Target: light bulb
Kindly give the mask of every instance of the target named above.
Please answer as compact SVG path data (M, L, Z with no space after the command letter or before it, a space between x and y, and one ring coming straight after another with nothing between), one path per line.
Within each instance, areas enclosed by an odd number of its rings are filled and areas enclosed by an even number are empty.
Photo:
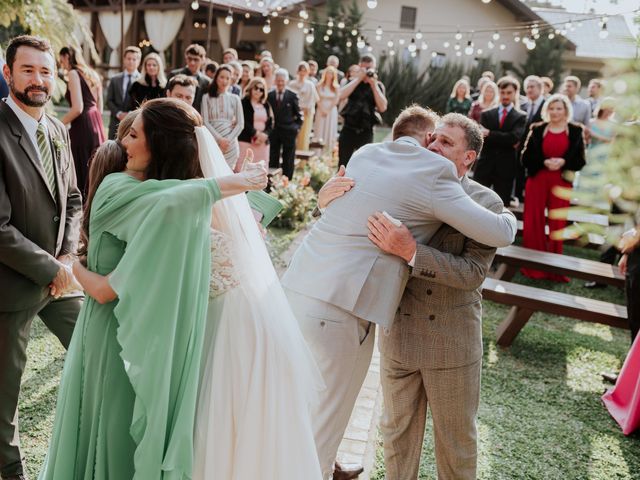
M390 56L394 56L395 54L395 50L390 50L389 53Z
M306 42L310 44L314 42L314 34L313 29L310 29L307 35L306 36Z
M367 45L367 50L368 52L372 52L373 51L373 47L369 45L368 47Z
M358 34L357 28L356 30L355 28L351 30L351 35L353 36L357 36Z
M478 48L476 51L477 55L482 55L483 51L481 48Z
M390 48L392 48L394 46L394 42L390 40L390 41L387 42L387 46Z
M304 19L308 19L308 12L307 14L306 10L302 9L299 13L299 16Z
M535 27L531 29L531 34L534 35L535 35L539 33L539 29L536 27Z
M459 57L463 54L462 53L461 51L456 51L456 56Z
M329 18L327 26L330 28L333 28L334 24L333 20L330 18Z
M417 46L415 41L416 40L412 38L410 43L408 46L409 53L410 52L416 52L417 48Z
M291 22L290 21L288 18L284 18L283 21L284 24L287 25Z
M360 37L357 42L357 48L360 49L364 48L366 45L364 39L361 37Z
M437 52L435 51L433 51L431 55L433 57L431 58L436 58L437 56Z
M462 39L462 35L460 31L458 31L455 36L456 41L457 40L461 40Z
M309 28L305 27L303 30L303 32L305 35L309 33Z
M521 37L517 35L514 37L514 41L517 43L519 43L521 41Z
M375 9L377 6L377 0L367 0L367 7L370 9Z
M428 49L428 45L427 43L423 41L421 45L421 49L423 50L427 50Z
M504 50L506 49L506 45L504 44L500 44L499 48L501 49L499 50Z
M445 41L443 44L444 48L448 48L450 47L450 43L449 41Z
M415 51L411 52L410 51L410 56L413 58L417 57L417 52Z
M604 40L605 39L608 37L609 33L607 27L607 23L603 23L602 27L599 33L599 38Z
M326 32L327 35L331 36L333 34L333 30L332 29L328 29Z
M461 48L460 44L458 43L456 43L454 47L454 50L459 51Z
M482 0L482 3L487 4L491 2L491 0Z
M303 29L304 27L304 23L301 21L297 23L297 27L300 29Z
M327 35L324 35L323 39L326 43L327 42L330 40L330 37Z
M382 37L381 35L376 35L375 37L376 41L381 41Z
M474 50L472 41L468 41L467 45L465 48L464 53L469 56L473 54Z
M268 18L265 24L262 29L265 34L269 34L271 32L271 28L270 21Z
M348 40L345 45L346 45L347 48L351 48L352 44L351 40Z
M259 0L257 4L260 8L264 7L264 1L260 0L260 2Z
M277 11L273 11L271 14L271 16L275 18L276 17L278 17L278 13Z
M421 40L423 37L423 35L421 31L418 31L415 36L415 37L417 40Z
M495 46L495 44L491 41L488 42L488 47L489 49L493 49Z
M492 36L493 40L495 40L496 41L500 39L500 35L499 32L496 31Z
M337 25L339 29L344 29L345 27L345 23L341 21L337 23L339 24Z
M231 25L233 22L233 15L231 11L229 11L228 14L225 19L225 23L228 25Z
M551 39L555 38L555 33L551 32L553 33L549 33L548 35L548 39L553 40Z
M383 32L381 27L379 26L378 26L375 31L376 35L382 35Z
M405 40L401 38L401 39L398 40L399 45L403 45L405 44Z
M245 14L245 18L248 19L249 19L251 15L249 14L251 13L247 12Z
M199 8L199 2L198 0L194 0L191 4L191 8L194 10L198 10Z

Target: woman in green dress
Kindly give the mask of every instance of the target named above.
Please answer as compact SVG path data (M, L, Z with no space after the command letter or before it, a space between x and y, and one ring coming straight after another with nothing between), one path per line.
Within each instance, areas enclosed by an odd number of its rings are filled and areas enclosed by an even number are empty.
M202 125L201 117L191 107L172 99L157 99L144 104L123 144L127 151L126 171L105 177L91 200L87 269L76 263L73 270L88 295L79 317L63 370L52 438L40 479L152 480L179 480L191 478L193 455L193 433L200 364L208 298L210 269L210 224L212 204L219 199L249 190L263 189L266 183L266 172L261 167L218 179L201 179L195 128ZM98 154L113 154L113 144L107 143Z

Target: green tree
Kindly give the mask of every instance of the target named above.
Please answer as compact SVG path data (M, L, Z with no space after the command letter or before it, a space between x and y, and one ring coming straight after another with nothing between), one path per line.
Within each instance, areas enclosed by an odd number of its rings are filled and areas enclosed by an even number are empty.
M80 45L82 38L86 39L90 47L92 56L97 57L90 30L85 27L79 15L66 0L1 0L2 6L0 10L0 45L6 45L9 39L20 34L30 34L47 38L51 43L55 52L63 46L70 44Z
M546 76L551 78L556 85L560 84L561 75L564 68L564 62L562 56L567 46L567 42L562 36L556 36L551 40L546 35L542 35L536 42L536 47L528 52L526 61L518 67L514 67L515 72L522 78L531 75Z
M336 0L327 0L326 5L326 15L320 17L317 11L312 11L311 24L314 29L314 41L310 44L305 44L305 58L316 60L322 69L328 55L335 55L339 58L342 69L346 70L349 65L358 63L360 54L357 45L358 38L362 35L361 31L363 14L358 7L355 0L348 4L344 1ZM333 27L328 27L329 19L333 20ZM344 28L339 28L339 22L344 22ZM357 30L357 36L352 35L353 29ZM329 40L324 40L326 35Z

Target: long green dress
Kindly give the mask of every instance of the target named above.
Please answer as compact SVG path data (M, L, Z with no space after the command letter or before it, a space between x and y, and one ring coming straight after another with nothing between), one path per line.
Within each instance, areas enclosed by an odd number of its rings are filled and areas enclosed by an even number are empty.
M210 224L212 203L221 197L215 180L163 181L138 181L123 173L106 176L92 203L88 265L89 270L105 275L111 274L109 281L118 296L117 300L103 305L88 296L78 319L63 371L52 438L40 479L83 480L179 480L191 478L193 455L193 433L199 374L208 298L210 270Z

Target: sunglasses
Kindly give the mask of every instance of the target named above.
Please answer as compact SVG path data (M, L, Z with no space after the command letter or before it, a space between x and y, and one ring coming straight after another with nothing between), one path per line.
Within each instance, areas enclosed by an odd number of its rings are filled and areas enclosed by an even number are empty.
M254 90L256 90L260 92L263 92L263 94L265 90L263 89L265 88L260 87L256 87L258 86L254 87Z

